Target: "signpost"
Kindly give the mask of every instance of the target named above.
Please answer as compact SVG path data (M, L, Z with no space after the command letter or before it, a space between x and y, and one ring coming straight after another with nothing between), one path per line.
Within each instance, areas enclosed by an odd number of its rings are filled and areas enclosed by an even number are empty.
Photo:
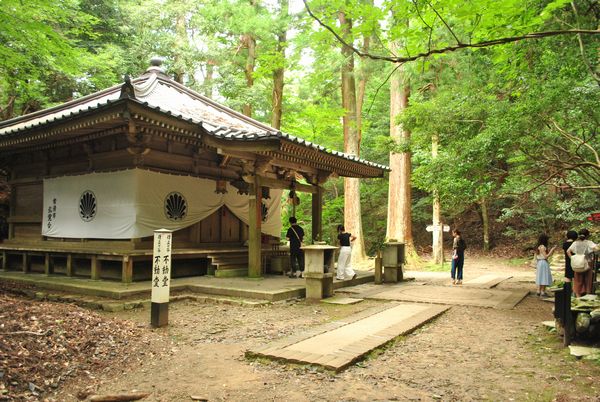
M440 227L439 225L429 225L427 226L426 227L426 231L430 232L439 231ZM442 228L443 232L449 232L450 230L450 226L448 225L442 225Z
M151 304L151 325L154 327L162 327L168 325L168 309L170 289L171 269L172 230L164 229L154 230L154 244L152 264L152 281Z

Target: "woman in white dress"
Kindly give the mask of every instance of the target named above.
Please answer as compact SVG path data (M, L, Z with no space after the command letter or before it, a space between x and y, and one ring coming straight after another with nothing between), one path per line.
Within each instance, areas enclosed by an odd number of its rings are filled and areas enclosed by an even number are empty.
M536 263L536 284L538 287L537 295L541 297L548 296L545 292L546 287L551 285L553 281L548 261L548 258L552 255L556 248L556 246L551 248L548 252L548 245L549 237L545 234L541 234L539 237L535 253Z

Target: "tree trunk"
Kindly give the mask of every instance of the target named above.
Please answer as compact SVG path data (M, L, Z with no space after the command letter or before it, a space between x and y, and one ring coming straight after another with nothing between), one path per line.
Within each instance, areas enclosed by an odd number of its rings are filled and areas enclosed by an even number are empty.
M174 80L179 83L183 84L185 71L184 71L182 58L181 55L184 49L187 45L187 34L185 18L185 14L182 10L177 18L175 27L176 33L175 53L174 58L174 64L175 68L174 75Z
M390 136L395 144L402 147L402 152L390 152L390 166L392 170L389 175L389 186L388 209L386 239L395 239L405 244L405 254L408 261L413 260L417 257L412 234L412 210L411 206L412 198L411 175L411 153L409 147L411 133L396 122L398 117L409 105L410 85L403 75L403 67L400 67L390 78Z
M247 48L247 54L245 68L246 86L251 89L254 83L254 79L253 75L256 61L256 39L250 34L245 34L242 39L244 43ZM249 117L253 116L252 115L252 106L249 102L243 105L243 114Z
M360 153L360 137L357 124L357 109L356 86L354 72L354 54L351 48L343 45L341 51L345 61L342 67L341 75L342 77L342 105L345 111L343 118L344 140L344 152L358 156ZM355 262L360 262L366 259L366 255L363 236L360 199L360 180L356 178L344 178L344 225L347 231L358 237L352 248L352 260ZM352 29L352 20L347 18L344 12L340 11L338 16L343 35L349 39Z
M273 75L272 106L272 111L271 126L279 131L281 127L283 94L284 84L285 58L285 48L287 36L287 32L288 0L279 0L279 19L282 25L281 29L277 34L277 42L276 51L279 56L281 64L274 70Z
M443 231L441 219L441 204L438 190L434 187L433 194L433 215L432 219L433 225L433 230L432 259L435 264L442 264L444 260L443 251ZM432 158L436 159L438 155L439 139L439 135L435 134L432 137Z
M368 58L360 59L361 68L359 73L358 88L357 96L356 117L356 121L358 136L359 145L362 139L362 114L366 90L366 86L369 78L370 78L370 74L367 68L365 68L366 64L371 62ZM368 54L370 47L370 36L366 35L363 41L362 51ZM373 1L370 1L372 6Z
M490 249L490 230L489 213L487 205L487 198L482 198L480 202L482 219L483 231L483 248L484 252L488 252Z
M206 65L206 74L204 78L204 84L203 82L204 91L204 95L210 98L212 98L213 94L214 76L214 62L211 60L209 60Z

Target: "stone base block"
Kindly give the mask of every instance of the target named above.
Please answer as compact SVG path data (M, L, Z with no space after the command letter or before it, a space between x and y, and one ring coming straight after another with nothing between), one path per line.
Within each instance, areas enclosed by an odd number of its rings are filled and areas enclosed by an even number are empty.
M403 279L403 274L402 267L385 267L384 270L384 281L387 283L394 283L401 282Z
M305 272L304 275L306 283L306 300L320 300L324 298L333 296L333 273L313 273Z

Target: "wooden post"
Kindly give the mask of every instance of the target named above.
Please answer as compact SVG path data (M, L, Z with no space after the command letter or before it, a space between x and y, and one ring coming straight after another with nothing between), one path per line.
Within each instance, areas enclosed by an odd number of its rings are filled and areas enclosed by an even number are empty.
M29 262L29 257L27 253L28 252L24 252L22 256L22 272L24 273L28 273L30 269Z
M374 283L377 284L382 284L383 280L382 267L382 252L377 250L377 254L375 258L374 279Z
M68 277L72 277L74 274L73 265L73 261L72 254L68 254L67 256L66 263L66 274Z
M6 252L4 250L2 253L2 263L1 267L2 271L8 271L8 264L7 260L8 256Z
M261 276L261 227L262 219L261 215L262 203L262 195L260 183L260 179L258 175L254 175L254 184L250 186L249 199L249 249L248 272L248 276L256 278Z
M91 279L94 280L100 280L101 263L98 259L97 255L93 255L91 258Z
M53 273L52 261L51 260L50 253L45 253L44 268L44 273L45 275L49 275Z
M317 187L317 192L312 194L312 238L313 242L322 240L322 211L323 191L321 187Z
M133 272L133 260L131 256L123 256L122 267L122 282L125 283L130 283L132 282Z

